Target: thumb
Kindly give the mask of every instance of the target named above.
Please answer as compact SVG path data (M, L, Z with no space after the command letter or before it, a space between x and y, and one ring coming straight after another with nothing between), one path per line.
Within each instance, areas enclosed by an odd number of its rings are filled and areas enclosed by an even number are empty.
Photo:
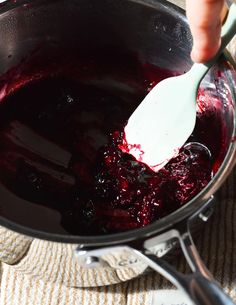
M190 28L193 36L193 47L191 55L193 61L198 62L204 62L208 60L214 56L217 52L220 46L220 38L222 18L223 14L225 17L225 4L224 0L186 0L186 7L187 17L189 21Z

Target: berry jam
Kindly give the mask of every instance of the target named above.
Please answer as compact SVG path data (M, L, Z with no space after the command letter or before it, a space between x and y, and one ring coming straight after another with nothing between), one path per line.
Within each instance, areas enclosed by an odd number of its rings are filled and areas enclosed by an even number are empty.
M78 82L62 75L55 75L32 81L15 90L2 100L0 107L0 182L17 196L34 204L45 206L60 212L62 226L68 233L84 235L118 232L145 226L178 209L202 190L211 179L221 161L221 148L224 135L221 120L214 111L202 109L207 99L207 93L199 92L199 105L197 122L195 130L177 157L173 159L162 169L156 173L142 163L138 162L130 155L120 150L124 135L124 127L129 117L150 88L146 82L136 95L123 94L92 84ZM168 72L156 69L154 74L162 77L153 80L152 86L162 78L169 76Z

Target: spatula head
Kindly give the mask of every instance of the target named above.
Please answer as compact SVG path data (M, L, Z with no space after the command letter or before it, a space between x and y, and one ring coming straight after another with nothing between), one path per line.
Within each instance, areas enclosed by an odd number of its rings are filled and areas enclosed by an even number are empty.
M182 147L191 134L194 128L196 120L196 102L197 88L193 87L192 81L188 81L187 74L175 77L171 77L162 81L155 86L136 109L129 119L125 131L126 140L129 153L133 155L137 160L145 163L156 172L160 169L171 159L178 154L179 149Z

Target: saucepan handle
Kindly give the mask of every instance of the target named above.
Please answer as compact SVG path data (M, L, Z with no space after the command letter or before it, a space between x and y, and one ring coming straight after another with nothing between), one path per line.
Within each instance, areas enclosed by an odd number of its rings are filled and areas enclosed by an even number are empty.
M179 240L182 250L187 261L189 265L192 270L192 274L185 275L177 271L170 265L167 262L146 250L139 252L139 256L141 259L146 261L150 267L160 273L169 280L176 286L184 291L196 305L231 305L235 304L224 292L217 282L213 278L209 271L208 271L200 257L196 248L192 240L191 234L188 230L187 233L181 234L177 232L176 236Z
M146 241L135 243L130 243L123 245L112 246L105 248L90 247L89 249L84 247L84 245L79 245L76 251L77 257L81 264L84 264L88 258L96 258L97 263L98 261L103 259L103 255L115 253L128 253L130 257L135 256L137 259L142 261L148 266L162 275L171 282L178 288L185 292L188 297L197 305L234 305L235 303L224 292L218 283L213 278L213 277L203 263L193 242L189 228L192 222L197 216L204 215L198 211L197 214L192 216L189 220L184 222L164 233L144 240ZM156 254L157 247L164 244L167 245L168 242L176 244L176 240L178 240L184 255L192 271L192 273L186 275L178 271L164 259ZM209 208L213 202L211 198L205 206Z
M128 253L132 256L134 256L162 275L180 289L185 292L188 297L193 301L195 305L236 305L223 291L207 269L201 259L192 240L191 236L189 232L182 234L176 230L172 230L162 235L146 240L143 246L134 247L130 245L122 245L105 248L86 249L82 246L77 247L76 255L82 265L90 257L96 258L97 263L105 254L120 253ZM185 275L179 272L165 260L152 253L150 249L154 245L166 240L167 235L172 238L178 238L185 257L193 273Z
M193 272L192 274L188 275L186 279L188 283L186 287L189 295L195 302L196 304L203 305L211 305L209 304L221 305L223 304L228 305L235 304L224 292L220 286L213 278L200 257L196 248L194 244L189 230L188 232L180 237L180 243L186 259L188 262Z
M231 305L235 303L221 290L217 284L212 281L211 281L200 275L198 276L194 276L190 278L189 284L188 291L187 291L189 295L194 302L199 305L220 305L224 304L227 305Z

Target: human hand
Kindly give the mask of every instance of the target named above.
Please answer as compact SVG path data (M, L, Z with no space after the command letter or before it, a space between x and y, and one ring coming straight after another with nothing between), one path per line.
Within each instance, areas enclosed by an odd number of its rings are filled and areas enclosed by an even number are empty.
M189 21L190 27L193 37L193 47L191 57L194 62L205 62L213 57L217 52L220 46L221 41L220 40L221 26L223 18L225 17L227 8L224 0L186 0L186 9L187 17Z

